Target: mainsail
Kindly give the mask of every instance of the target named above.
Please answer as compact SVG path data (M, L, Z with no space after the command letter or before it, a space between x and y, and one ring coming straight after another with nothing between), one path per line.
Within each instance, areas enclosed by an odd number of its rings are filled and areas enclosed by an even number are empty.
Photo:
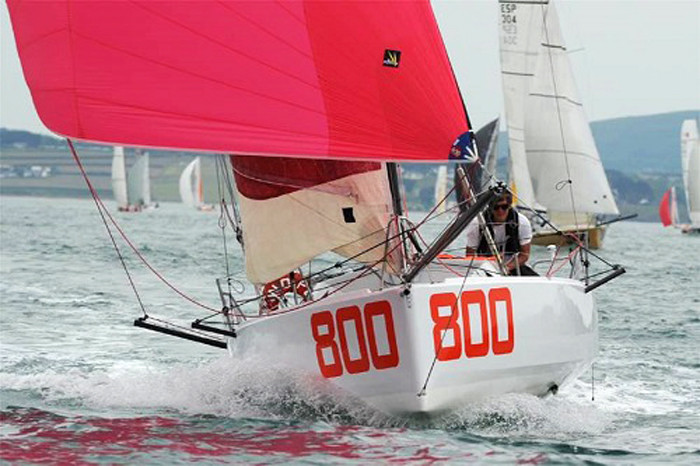
M111 170L112 180L112 189L115 200L119 209L126 209L128 206L127 188L125 162L124 148L120 146L115 146L113 150L112 171Z
M683 179L688 214L692 228L700 228L700 140L698 137L698 132L697 121L693 119L684 120L681 131L681 155Z
M547 1L530 1L508 2L501 0L501 8L509 9L509 13L501 18L501 43L503 48L504 84L506 92L508 127L511 132L511 114L515 117L514 132L510 139L516 150L511 146L511 155L519 198L525 201L529 193L521 188L520 178L525 172L518 172L519 148L523 141L534 198L552 215L569 216L579 224L586 224L586 218L594 214L619 214L618 210L603 167L576 87L570 62L562 36L554 3ZM511 62L520 63L519 67L505 67ZM522 89L526 87L526 96L522 97Z
M243 225L247 275L255 284L276 278L327 249L351 256L384 241L392 212L385 161L446 161L454 138L470 129L466 112L429 1L294 1L104 2L97 8L90 2L51 0L44 2L7 1L23 67L37 110L48 129L68 137L110 143L232 154ZM359 257L368 262L385 254L381 246Z

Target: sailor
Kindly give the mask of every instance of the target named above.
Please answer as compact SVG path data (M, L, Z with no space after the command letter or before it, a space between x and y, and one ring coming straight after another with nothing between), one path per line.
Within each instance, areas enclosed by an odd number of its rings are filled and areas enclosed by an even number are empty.
M525 275L534 276L538 274L525 264L529 258L532 238L532 228L528 219L512 207L512 193L505 192L494 200L483 214L485 225L480 225L478 218L474 220L466 228L467 241L466 250L467 255L476 254L483 256L493 256L493 252L489 246L485 232L486 227L490 232L498 251L500 252L509 275Z

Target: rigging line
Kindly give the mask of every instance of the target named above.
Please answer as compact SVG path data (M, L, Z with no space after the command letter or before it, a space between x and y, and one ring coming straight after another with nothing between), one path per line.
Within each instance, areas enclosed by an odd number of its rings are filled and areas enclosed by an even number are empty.
M577 215L575 203L571 176L563 127L563 123L559 99L554 99L556 104L558 123L559 121L559 130L561 138L567 175L569 188L570 197L575 224L578 225ZM554 95L558 95L558 91L557 86L553 59L552 52L552 48L546 48L550 66L550 70L552 77L552 82L554 93ZM551 43L549 39L549 30L547 24L547 15L548 11L543 4L541 7L545 40L547 44Z
M442 350L444 339L455 315L459 313L458 308L458 301L466 284L469 273L465 273L463 280L458 293L456 294L454 304L450 308L450 316L447 325L444 330L440 340L440 345L434 356L429 370L424 383L421 389L417 395L419 397L426 395L426 389L433 372L438 356ZM453 331L453 336L456 341L459 337L455 331Z
M88 187L108 234L133 291L140 307L145 317L149 317L144 306L139 293L137 289L123 257L103 212L98 199L97 193L90 181L77 153L72 141L68 138L66 139L74 159Z
M216 311L216 309L210 306L203 304L180 290L171 283L149 263L129 238L110 213L99 196L95 189L94 194L95 198L102 208L107 217L119 233L122 238L142 263L162 282L173 291L184 299L201 308L211 311ZM83 169L84 176L88 182L87 175ZM72 144L69 139L69 143L72 148ZM74 157L78 156L76 152Z
M221 181L220 166L219 159L217 156L216 163L216 168L217 186L220 202L220 212L217 224L221 230L224 254L224 259L226 272L226 276L230 277L230 269L228 256L228 252L225 229L226 225L226 219L224 215L225 203L224 194ZM229 293L231 293L231 287L227 278L227 284Z
M244 251L243 236L241 225L240 215L238 211L236 199L232 182L225 155L220 155L215 159L216 163L217 177L219 176L219 169L220 167L223 179L222 183L226 188L221 195L222 209L226 216L235 234L235 238ZM226 201L226 195L227 191L231 201L233 217L229 211Z

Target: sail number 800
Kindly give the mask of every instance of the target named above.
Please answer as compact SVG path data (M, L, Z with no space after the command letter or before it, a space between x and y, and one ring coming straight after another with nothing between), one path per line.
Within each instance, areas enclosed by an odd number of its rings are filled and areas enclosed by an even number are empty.
M439 361L446 361L458 359L464 354L467 358L485 357L491 349L495 355L507 354L512 352L514 347L514 330L511 294L508 288L494 288L488 291L488 302L483 290L469 290L462 293L459 302L455 293L441 293L432 295L430 299L431 316L434 323L433 334L435 353ZM507 328L507 337L499 340L499 327L498 314L499 302L505 313ZM439 311L443 308L449 308L449 315L444 315ZM459 312L461 307L462 316L460 325Z
M318 312L311 316L311 328L316 347L316 354L320 372L324 377L329 378L341 376L345 370L350 374L366 373L370 368L370 363L377 371L398 366L399 357L391 306L388 301L368 302L361 313L359 306L350 306L341 308L336 311L335 316L329 311ZM349 341L347 327L354 328L357 345ZM382 344L384 350L381 354L376 333L387 339ZM383 321L384 332L375 327L379 320ZM358 357L352 358L350 348L357 348Z

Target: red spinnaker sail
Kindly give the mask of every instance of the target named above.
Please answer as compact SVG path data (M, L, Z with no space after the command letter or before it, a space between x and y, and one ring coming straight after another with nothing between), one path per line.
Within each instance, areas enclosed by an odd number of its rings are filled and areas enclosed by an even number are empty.
M7 0L24 72L40 117L50 130L69 137L106 143L256 155L353 160L396 160L437 161L446 159L454 138L469 129L466 114L431 7L427 0L395 1L304 0L216 1L81 1L59 0L33 1Z
M669 226L673 224L672 214L671 199L671 188L665 192L659 205L659 216L664 227Z

